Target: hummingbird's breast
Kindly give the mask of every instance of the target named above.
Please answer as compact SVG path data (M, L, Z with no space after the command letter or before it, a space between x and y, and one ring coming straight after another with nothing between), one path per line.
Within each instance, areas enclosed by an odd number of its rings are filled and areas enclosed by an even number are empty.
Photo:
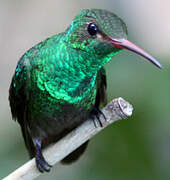
M35 136L39 136L43 134L44 138L50 135L56 135L61 133L67 130L72 130L80 124L89 118L90 113L95 103L96 93L96 83L88 80L82 80L82 82L77 85L72 82L70 83L74 85L71 87L68 81L66 85L64 81L59 81L44 85L44 89L39 88L39 86L35 87L31 94L30 99L29 109L31 117L30 118L31 123L30 124L34 123L32 130L35 134Z
M68 55L69 49L64 45L58 46L62 44L60 42L57 47L51 46L54 48L46 48L43 46L44 50L38 53L36 58L28 59L31 65L26 67L30 73L28 77L27 83L29 94L29 99L28 108L31 124L35 124L31 128L34 133L34 136L38 136L43 134L44 137L48 136L51 134L58 134L62 132L66 129L71 129L75 127L79 124L87 119L91 110L95 103L96 93L96 74L90 75L92 76L87 76L82 70L81 64L76 63L75 57L77 56L75 51L75 56Z

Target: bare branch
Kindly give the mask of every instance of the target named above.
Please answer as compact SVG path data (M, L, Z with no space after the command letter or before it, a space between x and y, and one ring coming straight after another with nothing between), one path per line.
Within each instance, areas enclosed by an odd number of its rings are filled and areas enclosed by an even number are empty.
M85 122L66 136L56 143L52 145L45 149L43 153L47 161L52 165L53 165L57 163L73 151L79 147L79 146L98 133L110 124L118 120L125 119L129 116L131 116L132 115L133 107L127 102L123 99L122 98L118 98L113 100L108 104L102 110L106 117L107 121L106 122L102 115L100 117L103 127L102 127L98 124L97 123L97 127L95 127L93 121L90 119ZM36 168L35 162L35 158L33 158L33 159L23 165L5 178L2 180L30 180L34 179L41 174ZM96 119L96 123L98 122Z

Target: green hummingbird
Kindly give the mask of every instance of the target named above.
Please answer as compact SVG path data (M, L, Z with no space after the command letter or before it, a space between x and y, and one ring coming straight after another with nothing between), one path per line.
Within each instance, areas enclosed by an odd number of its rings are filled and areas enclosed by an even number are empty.
M45 159L42 153L42 149L48 145L57 141L89 118L97 118L102 127L99 116L101 114L100 105L106 104L106 75L103 66L112 59L112 57L123 49L127 49L136 53L147 59L159 68L161 68L160 63L154 58L143 50L127 40L127 29L125 23L115 14L106 10L100 9L84 9L74 19L69 27L63 32L48 38L42 41L27 51L20 59L17 65L9 90L9 100L13 119L17 120L20 125L25 144L31 158L35 157L37 167L40 172L49 171L51 167ZM86 142L68 156L62 160L62 163L68 164L77 160L87 147L88 142Z

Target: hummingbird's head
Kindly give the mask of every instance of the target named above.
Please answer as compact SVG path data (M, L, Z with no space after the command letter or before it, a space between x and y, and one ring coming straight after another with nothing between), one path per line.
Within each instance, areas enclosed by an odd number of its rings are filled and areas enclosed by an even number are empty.
M127 28L124 22L116 15L106 10L98 9L87 9L81 11L74 19L72 23L65 33L67 43L73 48L79 50L88 54L92 56L96 59L101 59L99 60L104 61L100 64L103 65L110 60L112 56L116 54L122 49L127 49L136 53L144 57L150 61L155 65L160 68L162 67L159 62L150 55L143 50L127 40Z

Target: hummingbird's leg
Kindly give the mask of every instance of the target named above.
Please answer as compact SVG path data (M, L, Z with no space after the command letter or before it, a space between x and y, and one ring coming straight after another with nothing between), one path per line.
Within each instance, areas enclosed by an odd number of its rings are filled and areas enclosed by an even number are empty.
M42 153L41 144L42 144L41 140L37 139L35 139L33 140L35 147L35 154L36 166L38 170L42 173L45 171L48 172L50 171L50 167L52 167L52 166L48 164L44 157Z
M99 108L94 106L91 113L92 113L92 117L95 127L97 127L95 119L96 117L101 127L103 127L102 123L100 119L100 115L102 115L106 122L106 118L104 114Z

